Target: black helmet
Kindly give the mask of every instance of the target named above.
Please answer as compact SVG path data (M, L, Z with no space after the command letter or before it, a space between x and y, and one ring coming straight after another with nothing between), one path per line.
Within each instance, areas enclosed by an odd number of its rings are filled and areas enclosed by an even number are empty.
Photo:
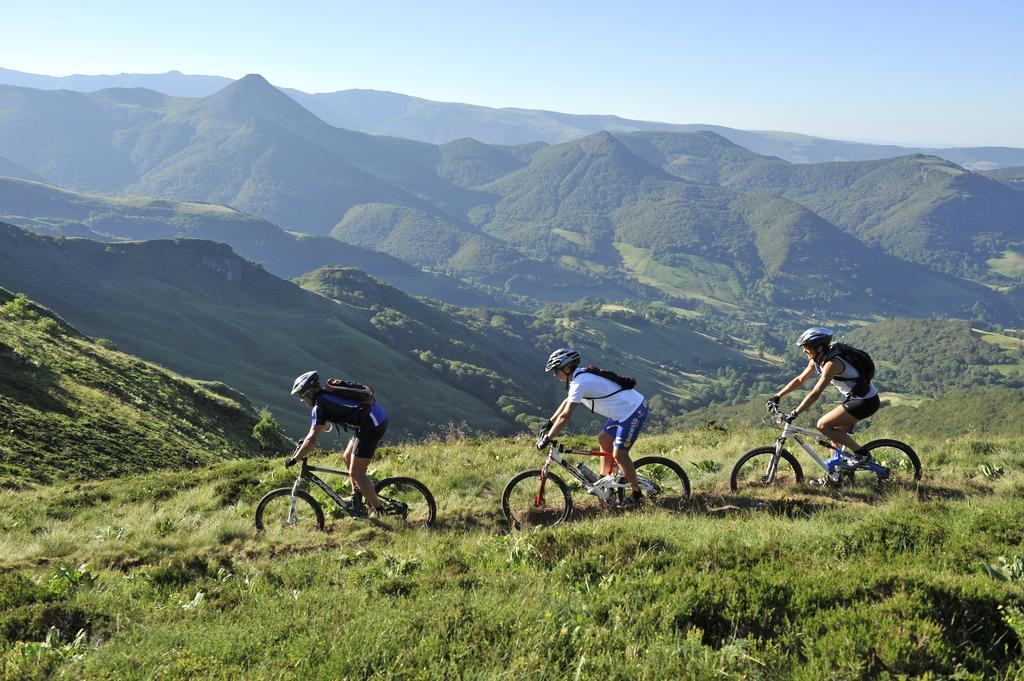
M550 372L556 369L560 369L572 364L580 362L580 354L576 349L560 348L551 353L546 365L545 372Z
M802 347L813 347L821 345L828 345L832 342L833 333L830 329L822 327L812 327L805 330L797 340L796 345Z
M309 371L302 374L295 379L291 392L292 395L301 394L313 387L319 384L319 375L317 371Z

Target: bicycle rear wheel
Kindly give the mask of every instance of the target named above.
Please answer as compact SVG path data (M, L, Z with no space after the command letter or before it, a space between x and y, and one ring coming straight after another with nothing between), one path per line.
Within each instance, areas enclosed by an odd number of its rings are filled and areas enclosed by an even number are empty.
M423 483L409 477L393 477L384 479L376 483L375 488L381 503L382 516L398 518L412 527L432 527L436 520L436 503L430 491Z
M306 532L324 529L325 523L322 507L306 492L300 490L293 495L291 487L274 489L267 493L258 503L255 515L255 523L258 531L283 532Z
M515 529L528 529L545 526L552 526L567 519L573 510L572 500L567 485L556 475L549 472L542 483L540 469L520 472L512 478L506 486L501 497L502 511L505 518Z
M641 457L633 462L638 481L644 494L645 503L654 506L674 510L678 510L690 496L690 483L682 467L677 463L667 458L656 456ZM627 488L619 488L617 494L620 503L625 503ZM621 481L626 482L624 476Z
M921 480L921 463L915 451L908 445L902 442L890 439L882 439L869 442L863 446L861 452L869 455L870 461L857 467L851 473L855 481L891 485L910 485Z
M775 446L765 446L749 451L740 458L734 466L730 478L730 487L733 492L752 492L756 490L763 490L769 487L782 488L791 487L803 481L803 473L800 464L787 450L783 450L778 460L773 480L769 483L767 479L769 465L775 453Z

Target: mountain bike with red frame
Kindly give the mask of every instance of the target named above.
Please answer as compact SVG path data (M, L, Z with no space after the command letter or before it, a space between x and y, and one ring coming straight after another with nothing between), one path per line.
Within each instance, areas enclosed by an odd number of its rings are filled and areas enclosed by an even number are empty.
M507 521L518 530L554 525L568 519L574 510L569 484L550 469L553 463L560 465L583 490L597 499L599 504L609 509L621 509L633 506L630 486L616 463L613 453L594 450L571 450L555 441L550 441L547 457L541 468L519 472L506 485L501 498L502 511ZM690 483L682 467L672 460L658 456L646 456L633 461L646 505L676 510L690 497ZM611 458L612 473L601 478L582 463L574 463L564 458L563 454Z

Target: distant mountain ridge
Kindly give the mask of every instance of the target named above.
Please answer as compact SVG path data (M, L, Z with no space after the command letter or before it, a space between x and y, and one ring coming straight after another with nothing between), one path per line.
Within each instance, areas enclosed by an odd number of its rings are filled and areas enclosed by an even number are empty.
M312 94L289 88L280 89L331 125L367 133L389 135L438 144L469 137L485 143L506 145L536 142L559 143L602 131L625 133L648 130L667 130L683 132L713 131L757 153L778 156L792 162L813 162L871 160L920 153L936 155L973 169L983 170L1024 164L1024 149L1008 147L965 147L933 148L841 141L788 132L741 130L709 124L677 124L627 119L611 115L583 115L517 108L494 108L462 103L439 102L391 92L372 90L349 90ZM104 76L41 76L0 68L0 83L43 89L65 88L89 93L106 88L144 87L173 96L205 97L221 89L232 81L218 76L185 75L176 71L160 74L124 74Z

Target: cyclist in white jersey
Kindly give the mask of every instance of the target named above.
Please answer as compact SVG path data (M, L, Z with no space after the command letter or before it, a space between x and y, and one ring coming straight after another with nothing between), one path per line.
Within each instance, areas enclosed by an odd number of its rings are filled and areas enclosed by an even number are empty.
M809 409L831 383L844 395L844 402L830 411L818 420L816 426L836 447L845 446L859 461L867 458L860 451L860 447L849 433L857 422L874 414L880 406L880 400L875 386L870 384L864 395L854 395L854 387L860 375L852 363L837 356L828 357L833 335L831 330L820 327L812 327L803 332L797 342L809 360L804 370L770 398L770 402L778 404L780 398L804 384L815 372L820 376L812 389L786 418L791 421Z
M552 352L545 369L558 379L567 382L567 396L549 420L546 434L538 442L538 449L542 449L567 426L577 405L582 403L594 412L606 417L607 421L598 437L601 450L613 452L615 459L632 488L634 505L642 504L642 495L629 452L643 426L648 414L648 407L645 397L634 388L626 388L614 381L591 372L590 368L580 368L581 359L578 351L564 348ZM605 457L602 461L602 475L608 475L613 472L611 458Z

